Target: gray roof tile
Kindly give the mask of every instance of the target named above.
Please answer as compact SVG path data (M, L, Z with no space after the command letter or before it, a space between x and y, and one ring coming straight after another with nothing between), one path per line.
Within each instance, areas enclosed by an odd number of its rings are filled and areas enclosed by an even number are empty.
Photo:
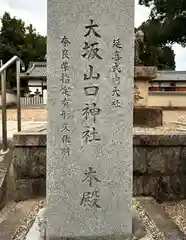
M27 76L34 77L46 77L47 73L47 67L46 62L34 62L31 64L30 65L27 71Z
M186 81L186 71L170 71L166 70L168 71L158 71L157 74L157 78L153 79L153 81ZM29 67L26 73L27 76L34 77L46 77L47 75L47 63L45 62L34 62L30 63ZM24 76L26 75L21 75Z

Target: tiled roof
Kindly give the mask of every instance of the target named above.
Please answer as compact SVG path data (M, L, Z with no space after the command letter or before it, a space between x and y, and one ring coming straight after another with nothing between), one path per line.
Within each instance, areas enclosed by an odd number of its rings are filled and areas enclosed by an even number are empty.
M157 76L154 80L153 78L153 81L186 81L186 71L177 71L171 70L173 71L169 70L165 70L163 71L159 71L157 72Z
M172 71L166 70L168 71L158 71L157 73L157 77L152 81L186 81L186 71ZM33 62L31 63L30 63L29 67L26 73L22 74L22 76L38 77L46 77L47 75L47 63L45 62Z
M27 76L34 77L46 77L47 73L47 67L46 62L34 62L30 64L28 69L26 73Z

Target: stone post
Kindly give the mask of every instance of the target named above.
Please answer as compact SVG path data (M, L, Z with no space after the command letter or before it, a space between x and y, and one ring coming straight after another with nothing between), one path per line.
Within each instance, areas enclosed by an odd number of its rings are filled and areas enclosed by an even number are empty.
M47 78L48 92L48 108L47 183L48 219L47 233L48 239L131 239L132 233L131 203L132 199L132 170L133 158L132 154L133 116L133 91L134 51L133 47L134 33L134 0L109 0L105 1L101 0L48 0L48 51L47 56L48 74Z

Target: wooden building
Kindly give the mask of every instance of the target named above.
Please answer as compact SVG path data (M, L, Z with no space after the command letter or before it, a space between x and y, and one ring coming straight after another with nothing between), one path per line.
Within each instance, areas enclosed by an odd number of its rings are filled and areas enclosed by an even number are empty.
M31 62L29 65L28 70L24 73L21 74L21 82L25 87L25 83L26 81L27 85L29 91L31 95L35 95L33 94L38 93L42 96L43 96L43 90L46 89L47 89L47 67L46 62Z
M186 71L169 71L165 70L167 71L158 71L157 76L150 84L149 88L149 92L186 92ZM28 89L29 87L30 94L34 94L39 91L42 96L43 94L43 90L48 88L47 87L47 67L46 62L31 62L27 71L27 72L21 75L21 81L27 81Z
M155 92L153 91L160 92L186 92L186 71L158 71L157 76L157 78L153 79L154 80L150 83L149 90L151 92Z

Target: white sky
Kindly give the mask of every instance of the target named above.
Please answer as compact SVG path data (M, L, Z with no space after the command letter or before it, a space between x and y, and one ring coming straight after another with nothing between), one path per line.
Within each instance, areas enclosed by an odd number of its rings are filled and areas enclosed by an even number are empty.
M44 35L46 35L47 27L47 0L31 0L33 1L25 0L0 0L0 16L2 16L5 11L10 12L11 16L15 16L22 19L28 24L33 24L37 31L38 32ZM174 47L175 52L176 56L176 70L186 70L186 48L183 48L177 44L175 44ZM136 5L138 0L134 0L136 1L135 14L135 26L137 27L144 21L148 19L149 12L149 8L146 8L143 6Z

